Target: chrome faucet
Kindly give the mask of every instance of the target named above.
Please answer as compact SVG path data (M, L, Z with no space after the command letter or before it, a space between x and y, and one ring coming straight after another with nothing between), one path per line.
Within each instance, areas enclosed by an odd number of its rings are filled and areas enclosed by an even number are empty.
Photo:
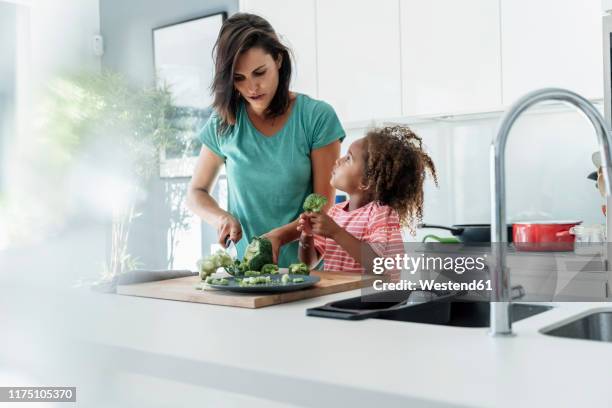
M491 271L492 290L490 308L490 334L494 336L505 335L512 335L511 305L509 275L506 265L506 244L507 240L506 217L505 176L505 150L509 133L517 118L526 110L533 105L545 101L559 101L568 103L574 106L588 118L595 129L597 134L607 197L612 196L612 133L599 112L587 99L573 92L567 90L554 88L546 88L528 93L512 105L502 118L496 136L491 145L491 190L492 220L491 236L493 260ZM610 220L606 217L607 229L610 230Z

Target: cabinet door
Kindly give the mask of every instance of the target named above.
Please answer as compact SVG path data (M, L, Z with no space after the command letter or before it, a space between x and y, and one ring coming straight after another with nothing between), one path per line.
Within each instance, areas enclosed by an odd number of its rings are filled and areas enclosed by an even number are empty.
M563 87L579 93L588 98L601 98L603 93L602 20L599 0L501 0L501 20L503 91L503 103L508 105L527 92L544 87Z
M280 37L282 42L292 50L294 56L293 75L291 90L307 94L313 97L317 97L316 57L316 41L315 0L303 0L292 2L277 0L243 0L239 3L241 11L259 15L268 20Z
M403 112L404 116L460 112L470 112L495 109L501 105L501 74L499 20L499 1L485 0L428 0L426 1L400 1L403 99Z
M399 23L399 0L317 0L316 5L319 97L332 105L343 123L401 116L400 42Z

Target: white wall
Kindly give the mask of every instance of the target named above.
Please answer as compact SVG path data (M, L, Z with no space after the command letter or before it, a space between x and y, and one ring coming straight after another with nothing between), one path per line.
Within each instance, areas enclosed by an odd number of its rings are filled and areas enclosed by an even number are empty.
M42 213L46 202L40 195L41 187L49 187L44 175L38 174L33 165L25 159L27 152L31 152L40 142L40 134L35 133L37 122L40 122L41 95L51 79L61 74L85 71L96 71L100 69L100 59L93 54L91 43L93 35L99 33L99 0L32 0L6 1L0 0L0 3L12 3L17 5L16 22L16 32L10 40L16 45L15 66L15 91L16 131L7 146L5 177L7 200L0 218L0 248L11 233L21 234L39 228L46 222L53 224L55 220L45 220ZM102 259L104 249L98 247ZM39 234L29 233L34 236Z
M99 71L101 66L100 58L94 55L92 48L92 37L100 31L99 0L25 1L18 2L16 45L17 43L16 70L17 117L18 133L24 137L32 134L31 126L40 102L37 97L43 92L51 79L62 74L86 71Z
M88 70L100 70L100 58L93 54L91 44L93 34L99 33L99 0L60 0L54 1L38 0L28 1L0 0L3 9L14 8L15 31L2 41L12 43L15 49L14 61L12 61L14 71L13 84L15 92L15 99L7 109L16 113L16 132L24 138L32 134L31 126L35 121L38 102L37 96L45 87L50 79L60 74ZM9 138L10 143L17 143L17 138L14 136ZM15 163L9 163L13 171L12 177L15 177L14 167ZM6 146L7 150L16 147Z
M15 111L15 92L16 48L15 38L16 30L16 10L17 6L13 4L0 2L0 62L0 104L0 195L4 188L5 159L6 160L8 144L14 133Z
M59 73L70 72L77 70L100 70L100 58L94 55L92 49L92 35L100 33L99 0L61 0L49 1L39 0L32 3L30 7L31 53L32 70L35 79L43 81Z

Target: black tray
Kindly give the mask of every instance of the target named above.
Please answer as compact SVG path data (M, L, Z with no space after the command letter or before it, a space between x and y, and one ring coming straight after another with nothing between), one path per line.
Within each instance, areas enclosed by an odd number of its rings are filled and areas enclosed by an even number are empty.
M448 292L432 291L437 297L430 301L424 303L408 304L407 301L412 291L393 292L382 292L370 295L361 296L330 302L320 307L310 308L306 311L307 316L323 317L350 320L361 320L369 318L381 318L392 317L397 313L406 314L406 311L414 311L417 321L419 315L423 315L423 322L429 322L433 320L442 322L449 320L450 310L450 301L465 292ZM448 307L439 307L441 303L447 303ZM423 313L427 311L431 313Z

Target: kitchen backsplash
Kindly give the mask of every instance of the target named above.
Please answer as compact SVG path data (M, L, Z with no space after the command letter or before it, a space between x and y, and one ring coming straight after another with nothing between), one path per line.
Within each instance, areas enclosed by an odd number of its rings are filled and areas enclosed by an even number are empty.
M518 120L509 137L506 162L508 213L508 221L554 219L576 219L588 224L606 222L601 210L603 200L595 187L595 183L585 177L595 169L590 155L598 149L596 136L589 122L576 111L565 110L528 113ZM490 179L489 151L500 117L493 118L427 122L410 125L422 138L437 167L439 179L439 188L430 181L426 186L424 221L444 225L490 222ZM350 129L342 147L344 153L352 141L366 133L367 129ZM426 233L419 230L414 238L404 233L406 240L420 240ZM449 235L442 231L435 231L441 235Z

